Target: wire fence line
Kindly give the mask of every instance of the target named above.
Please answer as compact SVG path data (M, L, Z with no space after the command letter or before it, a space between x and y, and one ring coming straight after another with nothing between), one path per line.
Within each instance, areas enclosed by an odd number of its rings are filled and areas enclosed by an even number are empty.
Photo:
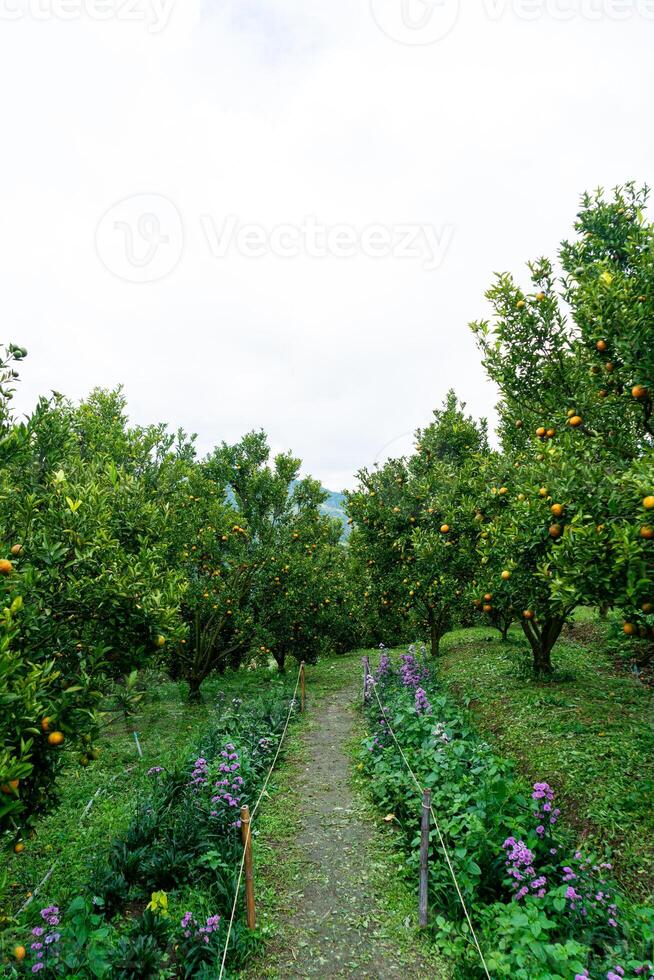
M251 839L251 831L252 821L258 810L277 762L289 725L292 713L296 703L297 693L304 664L300 664L293 695L289 703L289 708L283 730L274 757L254 806L250 814L250 819L247 824L243 845L242 854L237 881L226 938L221 961L221 965L218 980L222 980L224 974L228 949L236 913L239 895L244 873L246 857Z
M430 803L429 808L445 860L468 925L487 980L492 980L480 945L463 895L435 812ZM383 717L405 765L411 776L420 794L424 794L424 790L410 764L393 728L380 699L376 687L376 683L373 676L369 674L367 680L367 689L372 690L379 705Z

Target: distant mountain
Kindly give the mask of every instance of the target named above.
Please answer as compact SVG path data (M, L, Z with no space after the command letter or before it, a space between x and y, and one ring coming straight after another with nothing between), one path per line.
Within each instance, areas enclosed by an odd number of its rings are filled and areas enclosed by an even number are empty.
M328 517L340 519L343 525L343 537L348 538L350 531L350 527L347 522L347 515L345 510L346 502L345 497L343 493L330 491L325 488L322 489L329 495L321 507L321 511Z

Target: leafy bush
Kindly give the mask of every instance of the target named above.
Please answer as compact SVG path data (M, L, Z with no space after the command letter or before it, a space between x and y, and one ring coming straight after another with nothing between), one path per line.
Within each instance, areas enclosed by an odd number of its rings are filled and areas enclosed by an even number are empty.
M654 909L634 907L610 879L611 864L575 849L570 835L562 828L553 790L547 783L537 783L527 792L508 762L497 757L470 725L465 715L441 690L425 661L411 648L396 667L384 653L373 682L384 711L372 690L366 711L371 730L362 749L363 766L371 778L371 794L381 809L391 813L400 831L399 839L407 854L407 867L417 881L421 797L390 732L392 727L421 786L431 789L433 809L456 870L459 887L477 930L492 976L567 980L573 975L601 980L611 975L653 976ZM430 896L438 913L431 923L437 943L457 960L460 977L484 977L476 949L472 945L459 900L445 861L440 860L437 829L431 828Z

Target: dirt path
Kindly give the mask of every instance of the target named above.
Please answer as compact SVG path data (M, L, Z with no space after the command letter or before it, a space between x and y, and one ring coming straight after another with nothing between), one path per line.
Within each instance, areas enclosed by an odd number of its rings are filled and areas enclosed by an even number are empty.
M293 843L289 843L296 866L289 894L276 896L278 909L284 908L284 943L266 956L253 976L302 977L429 978L446 977L442 969L415 939L414 897L404 891L397 892L398 871L388 852L388 834L352 785L351 759L347 748L360 721L353 703L358 687L358 671L350 666L338 674L338 688L332 683L309 703L311 724L301 732L292 788L301 807L301 815ZM278 847L277 854L282 861L292 859Z

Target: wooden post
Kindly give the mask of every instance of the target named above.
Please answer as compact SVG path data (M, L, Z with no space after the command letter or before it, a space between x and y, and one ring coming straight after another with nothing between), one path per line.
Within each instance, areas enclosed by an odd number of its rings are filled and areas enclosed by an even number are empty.
M256 923L252 850L249 807L246 805L241 808L241 826L242 836L245 853L245 860L244 864L247 913L247 925L249 929L255 929Z
M428 875L430 812L431 800L431 790L424 790L422 805L421 830L420 859L419 915L419 925L421 929L428 925Z
M301 704L301 713L304 714L305 712L305 663L303 660L300 665L300 682Z
M363 656L363 704L365 708L368 698L368 687L369 665L369 660L368 656Z

